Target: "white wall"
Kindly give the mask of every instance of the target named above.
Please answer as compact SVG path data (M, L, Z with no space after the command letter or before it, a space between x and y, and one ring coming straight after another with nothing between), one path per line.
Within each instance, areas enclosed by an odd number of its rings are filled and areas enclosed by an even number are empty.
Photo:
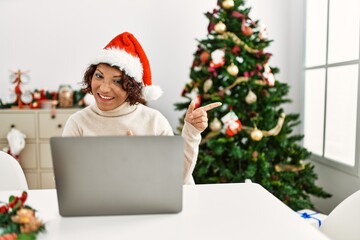
M216 0L184 0L180 1L170 0L148 0L127 1L93 0L0 0L0 30L1 34L0 43L0 98L5 102L10 91L13 87L9 80L10 70L29 70L30 80L26 87L30 89L42 89L56 91L61 84L71 84L75 89L79 89L78 83L82 81L82 74L92 56L118 34L124 31L130 31L139 39L149 58L152 68L154 84L161 86L165 94L157 101L150 103L152 107L159 109L168 119L175 130L182 112L174 111L174 102L186 101L179 96L184 86L189 80L190 67L197 44L195 39L206 38L208 20L203 14L216 8ZM286 34L287 28L286 20L288 4L286 0L251 0L246 3L253 7L251 16L267 26L269 30L269 37L275 40L267 51L274 53L271 64L280 68L281 71L277 78L287 82L286 54L287 44Z

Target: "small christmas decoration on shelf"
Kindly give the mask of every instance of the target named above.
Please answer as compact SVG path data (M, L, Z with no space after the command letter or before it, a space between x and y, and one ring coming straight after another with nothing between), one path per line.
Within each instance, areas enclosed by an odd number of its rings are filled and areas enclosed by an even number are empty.
M40 220L36 216L36 210L29 206L25 205L28 195L26 191L23 191L20 197L11 195L9 199L8 203L0 202L0 239L6 239L31 240L35 240L38 234L45 231L45 224Z
M10 74L11 82L11 83L15 84L14 90L10 93L9 100L9 102L14 103L16 103L18 108L20 108L20 109L24 107L24 105L29 105L32 101L32 95L30 91L28 90L24 90L23 88L23 84L27 84L29 81L29 77L27 74L29 71L22 72L20 69L16 71L12 71L11 76Z
M31 104L31 108L38 108L51 109L56 107L57 103L57 99L58 93L54 91L50 92L51 91L46 91L43 89L37 90L39 89L35 89L33 93L33 101Z
M4 103L0 98L0 109L13 108L25 108L37 109L42 108L46 109L61 108L67 108L72 107L81 108L89 105L94 102L93 100L93 96L88 96L81 90L73 90L67 85L60 85L59 92L55 91L49 91L42 89L36 89L33 91L25 91L31 95L31 102L25 104L24 100L21 103L21 107L19 107L18 101L12 101L8 103ZM17 99L13 93L12 95L12 99Z
M60 85L58 94L59 106L61 108L66 108L73 107L73 100L74 93L70 85Z

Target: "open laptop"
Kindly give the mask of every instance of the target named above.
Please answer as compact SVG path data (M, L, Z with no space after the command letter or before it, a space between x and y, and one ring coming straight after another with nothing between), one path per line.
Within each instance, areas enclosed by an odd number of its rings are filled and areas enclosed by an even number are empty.
M182 211L183 159L184 155L183 140L181 136L100 136L92 137L51 137L50 142L60 216L90 216L113 215L148 214L169 213L176 213Z

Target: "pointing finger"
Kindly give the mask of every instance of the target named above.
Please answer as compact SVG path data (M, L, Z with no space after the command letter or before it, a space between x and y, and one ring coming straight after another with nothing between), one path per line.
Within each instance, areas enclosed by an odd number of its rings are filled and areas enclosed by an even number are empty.
M202 107L200 108L202 108L206 111L208 111L214 108L221 106L223 104L220 102L213 102L215 103L211 103Z
M133 136L134 135L132 131L131 130L127 130L127 136Z
M194 111L195 107L195 101L191 101L191 102L188 108L187 113L192 113Z

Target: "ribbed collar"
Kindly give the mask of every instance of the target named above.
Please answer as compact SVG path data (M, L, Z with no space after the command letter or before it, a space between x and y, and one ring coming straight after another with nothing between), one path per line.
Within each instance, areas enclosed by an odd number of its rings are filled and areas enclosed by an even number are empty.
M137 106L138 105L130 105L129 102L125 102L118 107L112 110L108 111L103 111L99 109L95 102L94 104L90 106L91 110L98 115L105 117L117 117L126 115L136 110Z

